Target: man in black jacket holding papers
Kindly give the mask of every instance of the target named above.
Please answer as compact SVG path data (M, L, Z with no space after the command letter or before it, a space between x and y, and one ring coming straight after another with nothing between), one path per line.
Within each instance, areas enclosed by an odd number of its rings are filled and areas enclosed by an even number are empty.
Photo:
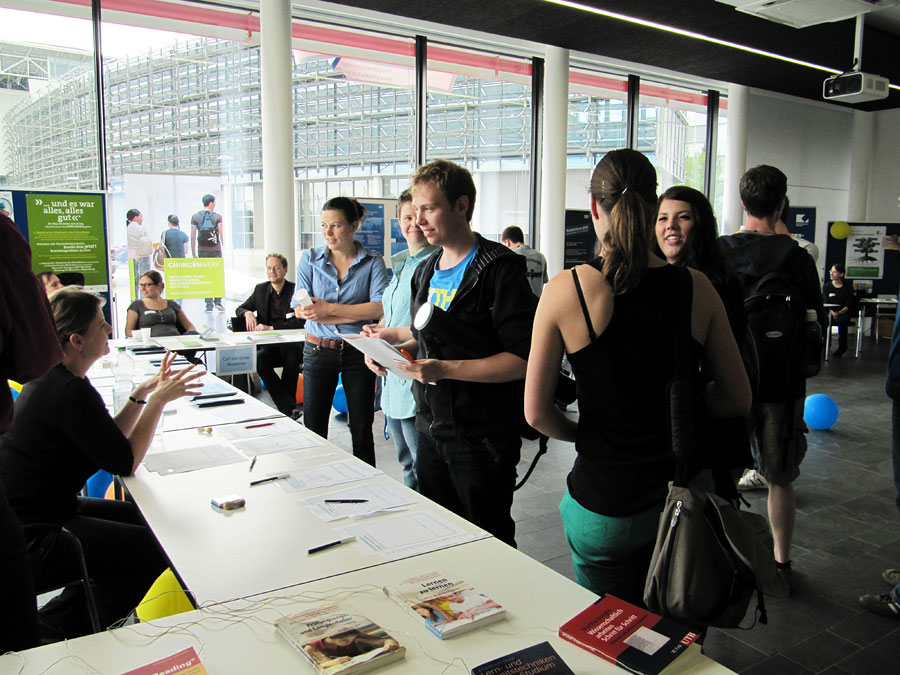
M412 190L416 221L429 243L442 247L421 263L413 277L411 311L413 318L424 305L433 305L431 321L426 325L413 321L413 340L404 347L417 350L417 361L398 366L413 375L419 445L416 467L421 493L513 546L515 525L510 513L520 452L523 418L523 386L536 302L525 273L524 259L501 245L475 234L470 226L475 200L475 185L468 170L443 159L421 167L412 179Z
M280 253L272 253L266 256L266 265L268 281L258 284L249 298L236 309L236 316L244 320L247 331L259 331L302 328L305 322L295 317L290 305L295 286L293 282L286 280L288 260ZM263 381L279 411L296 419L300 414L295 411L297 385L302 359L302 343L292 342L283 344L260 345L257 350L257 372ZM282 366L282 373L280 377L275 373L275 366Z

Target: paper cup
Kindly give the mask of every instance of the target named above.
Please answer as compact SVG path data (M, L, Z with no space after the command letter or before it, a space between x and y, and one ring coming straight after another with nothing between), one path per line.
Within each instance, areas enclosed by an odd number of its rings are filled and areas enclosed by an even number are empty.
M150 344L151 332L152 328L140 328L140 334L142 342L144 345Z

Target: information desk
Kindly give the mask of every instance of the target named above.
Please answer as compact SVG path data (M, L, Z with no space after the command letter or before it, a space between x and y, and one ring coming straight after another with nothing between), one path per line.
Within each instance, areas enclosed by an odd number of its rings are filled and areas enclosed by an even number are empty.
M406 658L376 671L388 675L468 674L471 668L497 657L548 640L566 663L577 674L622 674L624 670L556 636L560 625L595 601L597 596L505 544L490 538L400 561L227 604L214 606L161 620L0 657L0 675L42 673L56 662L60 662L47 673L94 672L84 667L79 658L98 672L115 674L144 665L194 646L210 675L258 673L315 673L305 660L274 633L273 622L281 616L299 612L322 602L344 601L389 632L407 649ZM460 577L507 609L506 620L442 641L384 595L380 587L435 569ZM665 675L712 675L732 672L702 655L694 644L665 671Z

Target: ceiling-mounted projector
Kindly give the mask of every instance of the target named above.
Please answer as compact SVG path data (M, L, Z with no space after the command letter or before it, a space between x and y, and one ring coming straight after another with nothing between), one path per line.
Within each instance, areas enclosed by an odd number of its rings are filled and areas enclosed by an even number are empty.
M823 84L823 99L832 100L848 103L858 103L884 99L889 95L889 79L880 76L856 71L852 71L827 78Z

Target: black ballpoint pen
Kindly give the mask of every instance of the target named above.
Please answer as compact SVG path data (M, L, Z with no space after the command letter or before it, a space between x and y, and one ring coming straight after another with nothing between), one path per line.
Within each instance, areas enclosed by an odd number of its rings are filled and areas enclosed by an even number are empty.
M286 479L290 477L290 474L280 474L278 475L256 480L250 482L249 486L254 486L283 479Z
M318 546L312 548L308 550L308 555L316 553L322 551L347 543L351 542L356 540L356 536L350 536L345 538L325 544Z
M324 499L323 503L342 503L349 504L366 503L370 500L366 499Z

